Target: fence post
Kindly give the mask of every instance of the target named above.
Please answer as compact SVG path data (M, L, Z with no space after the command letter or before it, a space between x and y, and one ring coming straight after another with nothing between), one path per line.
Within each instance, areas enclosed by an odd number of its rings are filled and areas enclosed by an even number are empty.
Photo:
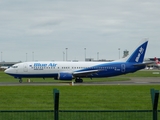
M158 106L159 92L158 90L151 89L151 95L152 101L152 105L153 109L152 107L153 111L153 120L158 120L158 111L157 110Z
M59 108L59 90L55 89L53 89L54 99L54 120L58 120Z

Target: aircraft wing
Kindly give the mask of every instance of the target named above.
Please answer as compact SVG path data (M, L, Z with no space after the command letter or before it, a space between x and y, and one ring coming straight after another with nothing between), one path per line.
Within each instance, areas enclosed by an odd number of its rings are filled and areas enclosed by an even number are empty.
M153 62L147 62L134 64L134 66L142 66L151 64L155 64L155 62L151 61Z
M98 70L90 70L86 71L83 71L73 72L73 76L76 77L86 76L94 74L100 71Z

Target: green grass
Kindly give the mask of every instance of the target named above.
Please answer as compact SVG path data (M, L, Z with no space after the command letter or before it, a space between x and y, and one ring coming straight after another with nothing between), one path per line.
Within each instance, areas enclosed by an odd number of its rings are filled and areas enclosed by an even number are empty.
M101 86L0 86L0 109L7 110L27 110L40 110L52 110L53 108L53 88L56 88L60 90L60 109L65 110L75 110L73 109L82 110L98 110L96 109L103 110L117 110L126 109L128 110L133 109L137 110L138 109L142 110L145 109L152 109L150 93L150 89L153 88L160 90L160 86L158 85L128 85L130 86L122 85L110 85L102 86L104 85ZM131 76L132 77L159 77L160 75L158 74L153 74L152 75L153 71L138 71L138 72L131 74L124 75L117 77L106 78L89 80L90 79L84 79L84 82L101 81L110 81L125 80L129 80ZM0 82L18 82L17 80L1 71L0 74ZM30 79L36 82L61 82L58 80L48 79L44 80L40 78L36 78L38 79Z
M60 106L59 106L61 110L145 110L152 109L150 90L152 88L154 88L160 90L160 86L158 85L137 85L139 86L131 85L128 86L124 85L115 85L113 86L1 86L0 89L0 97L1 95L0 104L0 109L5 110L53 110L53 89L56 88L61 91L60 92Z
M53 104L53 88L60 90L60 102L59 106L60 110L152 110L152 104L151 100L150 89L153 88L160 91L160 85L118 85L84 86L56 86L52 86L0 86L0 110L53 110L54 105ZM69 120L86 120L84 119L91 120L95 119L98 120L104 119L111 120L123 119L132 120L139 120L143 119L148 120L152 119L152 113L150 112L108 112L72 112L59 112L59 119L62 120L66 119ZM30 119L36 119L41 120L45 119L50 120L48 119L53 119L53 112L24 112L0 112L0 119L10 120L11 118L16 120L21 119L25 120ZM106 78L93 79L93 80L88 79L84 79L84 82L109 81L128 80L132 77L160 77L160 74L153 74L153 71L138 71L138 72L131 74L124 75L116 77ZM3 82L17 82L19 81L10 76L0 71L0 85L2 81ZM30 81L37 82L67 82L63 81L49 79L44 80L40 78L35 79L35 78ZM22 80L25 82L28 80L26 78Z

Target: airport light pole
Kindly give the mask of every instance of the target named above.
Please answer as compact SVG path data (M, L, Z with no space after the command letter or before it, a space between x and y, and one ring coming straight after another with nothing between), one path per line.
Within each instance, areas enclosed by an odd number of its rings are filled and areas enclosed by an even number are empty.
M3 52L1 52L1 63L2 61L2 56Z
M66 62L67 60L67 52L68 48L66 48Z
M119 60L120 58L120 48L118 48L119 52Z
M27 61L27 52L26 54L26 63Z
M86 59L86 48L84 48L85 54L85 61Z
M32 52L32 61L34 61L34 52Z
M99 52L97 52L97 62L99 59Z
M65 59L65 52L63 52L63 62Z

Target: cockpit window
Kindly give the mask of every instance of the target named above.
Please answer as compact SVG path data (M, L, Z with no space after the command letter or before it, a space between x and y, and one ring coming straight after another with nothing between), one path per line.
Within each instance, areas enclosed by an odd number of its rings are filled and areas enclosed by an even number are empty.
M18 68L18 66L12 66L12 68Z

